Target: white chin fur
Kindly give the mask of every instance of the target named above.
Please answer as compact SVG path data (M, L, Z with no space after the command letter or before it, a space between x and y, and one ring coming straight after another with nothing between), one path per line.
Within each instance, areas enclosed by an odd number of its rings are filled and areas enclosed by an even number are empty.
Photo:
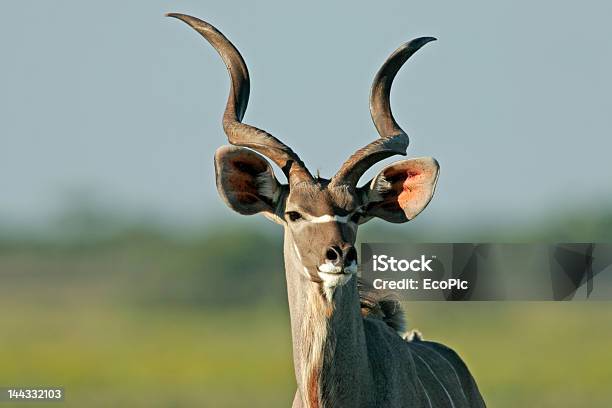
M348 283L353 275L346 273L331 273L319 272L319 277L322 279L324 288L334 288L345 285L347 283Z
M323 286L328 289L332 289L339 286L342 286L349 282L352 277L357 271L357 266L356 262L354 262L344 269L344 274L341 267L334 265L330 263L326 263L318 267L318 274L323 282Z
M333 263L326 262L326 263L319 266L318 268L319 272L328 273L333 273L337 274L342 272L342 267L331 264Z

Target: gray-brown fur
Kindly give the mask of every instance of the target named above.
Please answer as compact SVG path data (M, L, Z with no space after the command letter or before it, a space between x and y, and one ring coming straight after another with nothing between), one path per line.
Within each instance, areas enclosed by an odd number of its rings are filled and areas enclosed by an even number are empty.
M360 279L357 281L362 317L377 318L382 320L399 334L406 332L406 321L404 312L400 302L392 293L379 290L375 290Z
M235 47L211 25L190 16L171 14L189 24L215 47L227 65L232 82L223 121L225 131L232 146L222 146L215 154L216 182L220 195L230 208L244 215L260 213L283 226L285 270L291 325L294 365L297 388L293 408L428 407L483 407L484 403L474 380L464 363L451 349L413 335L407 341L400 335L406 327L399 302L385 294L376 293L357 281L355 243L358 226L374 218L395 222L405 222L415 217L427 206L434 192L438 175L438 163L432 158L403 160L389 165L361 188L356 185L365 170L380 160L394 154L404 154L408 139L392 117L388 98L393 79L404 62L431 38L418 39L399 48L385 63L375 78L371 96L371 114L381 138L353 154L332 180L312 177L299 158L291 149L269 134L241 122L248 102L249 80L246 65ZM279 184L267 160L254 150L264 155L282 168L288 179L288 184Z

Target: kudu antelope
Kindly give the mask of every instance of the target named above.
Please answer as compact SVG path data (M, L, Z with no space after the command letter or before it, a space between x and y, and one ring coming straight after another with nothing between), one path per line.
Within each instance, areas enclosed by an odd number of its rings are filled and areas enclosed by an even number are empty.
M438 163L432 157L398 161L385 168L369 182L358 188L357 183L366 170L377 162L394 155L405 155L409 138L392 117L389 99L391 84L399 69L412 54L435 38L423 37L402 45L386 61L375 76L370 99L371 116L381 137L355 152L331 179L313 177L295 152L269 133L242 122L249 96L249 75L243 58L227 38L211 25L193 17L173 13L168 15L182 20L203 36L220 54L230 74L230 92L223 118L223 128L231 145L219 148L215 155L216 181L219 193L228 206L239 213L247 215L261 213L284 227L284 254L293 346L294 368L298 387L292 407L322 408L327 407L483 407L484 403L472 376L458 355L443 345L422 340L419 336L403 339L403 316L398 302L383 298L363 287L357 278L357 253L354 246L358 226L375 217L395 223L408 222L423 210L433 195L438 175ZM263 155L280 167L287 178L287 185L277 181L270 165Z

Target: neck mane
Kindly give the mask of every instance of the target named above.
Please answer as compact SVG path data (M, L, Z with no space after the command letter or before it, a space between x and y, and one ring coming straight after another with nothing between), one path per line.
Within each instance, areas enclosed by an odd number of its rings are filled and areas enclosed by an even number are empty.
M290 234L285 233L284 252L292 335L294 367L299 397L304 407L313 408L322 408L330 406L361 406L366 396L358 390L366 390L371 382L365 337L357 287L357 277L353 276L349 282L327 295L322 291L320 284L312 281L308 278Z

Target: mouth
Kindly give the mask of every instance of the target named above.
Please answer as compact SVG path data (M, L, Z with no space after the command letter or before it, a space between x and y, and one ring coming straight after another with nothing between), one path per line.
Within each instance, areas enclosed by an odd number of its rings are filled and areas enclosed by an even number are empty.
M354 262L349 265L345 267L339 266L334 265L330 263L326 263L318 267L318 275L322 280L325 287L333 287L342 286L347 283L351 279L353 275L357 273L357 264L358 263Z
M357 263L353 262L349 265L344 267L335 265L328 262L318 266L318 270L319 274L332 275L351 275L357 273Z

